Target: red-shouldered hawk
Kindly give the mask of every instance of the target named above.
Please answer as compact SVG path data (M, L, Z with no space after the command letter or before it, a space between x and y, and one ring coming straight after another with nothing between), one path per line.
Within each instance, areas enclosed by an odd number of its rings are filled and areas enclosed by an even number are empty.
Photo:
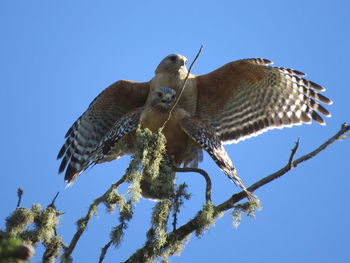
M127 113L117 121L86 162L81 163L81 171L87 169L89 165L103 162L111 159L122 149L127 148L131 152L135 152L132 148L136 140L136 136L134 132L140 123L141 129L149 128L152 132L156 132L164 125L163 133L166 138L167 143L166 148L167 155L171 157L178 167L186 160L185 152L192 151L197 154L199 149L203 149L207 151L223 172L236 184L246 191L246 187L238 176L232 163L214 130L205 122L190 116L190 114L180 107L175 107L169 118L170 110L174 103L176 98L176 91L167 87L153 89L149 95L144 107L141 107Z
M176 128L169 126L169 131L167 136L167 151L174 156L174 160L177 165L196 165L201 158L201 153L198 149L198 145L209 153L226 174L232 174L233 166L222 145L239 141L259 134L269 129L287 127L304 123L310 123L312 118L321 124L325 123L318 113L330 117L329 113L319 102L331 104L331 100L320 94L325 89L315 83L302 78L305 74L292 69L268 66L271 62L265 59L244 59L229 63L210 73L198 76L191 74L179 102L177 112L181 112L181 121L177 120L176 113L173 117ZM111 133L122 135L131 131L140 116L147 116L149 109L152 113L149 118L141 119L141 124L153 130L158 127L162 119L159 112L153 112L154 106L152 102L158 105L160 101L153 98L159 94L159 88L166 87L179 93L187 73L186 65L187 59L181 55L172 54L163 59L156 69L154 76L150 82L140 83L124 80L116 82L106 89L93 101L85 112L72 126L66 134L66 140L57 157L63 159L58 172L65 172L65 180L70 183L84 170L85 165L89 162L99 146ZM126 141L113 148L112 152L99 160L99 162L108 161L133 152L130 142Z

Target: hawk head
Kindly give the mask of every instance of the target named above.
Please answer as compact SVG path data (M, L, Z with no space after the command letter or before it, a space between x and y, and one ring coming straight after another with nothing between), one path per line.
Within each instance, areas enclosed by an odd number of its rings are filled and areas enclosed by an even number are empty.
M155 71L156 74L161 73L173 73L182 72L187 73L187 69L186 67L187 61L188 61L186 57L178 54L170 54L162 60L158 66Z
M146 102L146 105L149 106L156 108L157 110L164 111L170 110L170 109L174 103L176 98L176 91L170 88L166 87L162 87L156 89L150 93Z

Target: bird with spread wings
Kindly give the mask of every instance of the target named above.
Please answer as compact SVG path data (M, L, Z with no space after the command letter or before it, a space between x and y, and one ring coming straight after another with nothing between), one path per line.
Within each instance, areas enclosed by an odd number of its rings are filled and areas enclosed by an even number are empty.
M233 61L205 75L190 74L179 101L176 112L165 131L167 142L167 152L177 166L182 165L196 167L201 159L201 149L206 150L224 172L236 183L245 189L222 145L233 143L257 135L270 129L287 127L315 121L322 125L326 124L319 113L328 117L331 115L320 103L331 104L331 100L321 94L325 89L319 85L303 78L305 74L299 71L287 68L269 66L273 63L266 59L255 58ZM60 173L65 171L65 180L70 184L92 163L99 163L113 160L127 154L133 154L132 135L137 123L154 131L162 126L163 113L173 101L168 98L163 101L164 97L174 97L179 94L188 72L186 66L187 60L183 55L171 54L163 59L155 70L155 75L150 81L141 83L127 80L120 80L111 85L99 94L91 103L88 108L73 124L66 134L66 140L58 155L58 159L63 158L59 169ZM110 148L111 138L115 141Z

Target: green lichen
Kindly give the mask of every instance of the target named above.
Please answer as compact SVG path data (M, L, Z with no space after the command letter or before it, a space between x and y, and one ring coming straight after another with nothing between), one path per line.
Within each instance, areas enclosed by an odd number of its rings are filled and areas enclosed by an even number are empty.
M6 231L10 237L16 237L27 228L27 226L33 222L34 221L35 213L33 213L33 211L23 207L19 207L14 210L11 215L7 217L6 222Z
M104 195L104 200L103 202L107 209L108 213L113 213L115 209L115 206L120 202L123 197L115 190L110 190L112 191L107 192L105 196Z
M166 241L167 231L167 224L169 217L170 210L172 205L171 201L168 198L167 200L163 200L159 202L154 206L152 215L152 219L151 221L152 227L150 231L148 236L154 243L154 250L158 250L164 245L167 240Z
M64 245L61 237L59 236L53 236L49 242L45 242L44 245L46 248L46 249L43 255L43 262L54 263L56 258L57 260L61 255L61 251Z
M142 129L139 127L136 131L136 143L135 147L136 151L127 170L127 180L130 184L128 191L131 196L131 200L134 202L138 201L141 195L147 198L156 199L164 199L168 198L174 193L175 173L172 167L172 161L168 158L166 158L166 139L161 130L153 134L149 129Z
M47 208L37 214L34 221L37 232L38 238L40 241L50 243L52 237L53 238L55 234L56 225L57 226L58 224L58 219L57 214L55 209L51 207L47 207Z
M127 222L131 220L133 215L133 202L130 200L128 201L122 196L121 195L118 201L119 213L119 220L120 224L112 229L110 236L111 240L114 245L114 246L119 247L123 241L124 233L128 226Z
M206 229L208 229L210 225L214 223L215 221L215 212L213 204L209 201L207 201L203 207L203 209L198 213L197 218L198 218L197 221L198 227L196 230L196 234L198 237L202 235Z
M172 226L173 224L173 230L175 230L177 225L177 214L180 213L180 209L183 205L185 200L189 200L191 196L187 191L187 185L188 184L184 183L177 186L174 196L172 198L172 211L173 221Z
M116 247L119 247L121 244L123 240L124 235L124 231L127 227L123 222L116 227L113 228L111 232L110 237L113 243Z
M1 231L1 235L0 239L2 243L0 250L0 262L18 262L18 259L29 259L34 252L32 246L36 246L38 243L42 243L46 248L46 249L43 255L43 262L54 262L60 255L63 246L64 246L60 236L56 235L56 228L58 224L61 213L55 209L53 205L42 209L40 204L33 204L31 209L20 207L16 208L12 214L6 219L6 231ZM9 243L12 248L12 251L9 255L6 251ZM4 243L7 248L4 248Z
M241 215L242 213L251 218L255 218L257 209L258 210L260 210L262 209L260 203L261 202L257 199L256 199L240 204L235 205L232 211L232 225L237 228L241 222Z

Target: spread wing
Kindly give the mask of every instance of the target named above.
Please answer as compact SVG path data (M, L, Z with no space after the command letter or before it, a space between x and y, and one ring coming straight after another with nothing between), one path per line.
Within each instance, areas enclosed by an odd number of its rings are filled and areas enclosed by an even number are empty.
M59 169L59 173L65 171L65 180L70 183L82 170L82 165L88 161L92 153L108 133L115 123L127 112L136 108L143 106L148 95L149 89L149 82L144 83L134 82L126 80L122 80L113 84L100 93L92 102L87 109L73 124L65 135L65 142L58 154L57 159L63 158Z
M143 108L138 108L122 116L113 126L107 134L101 141L99 145L97 146L92 158L91 159L92 162L97 163L103 162L105 160L112 160L115 155L122 149L126 147L123 146L128 143L127 141L122 143L123 145L118 145L123 139L127 135L136 130L136 129L140 122L140 119ZM131 148L131 152L127 153L133 153Z
M69 182L71 182L81 173L86 170L90 166L95 164L113 160L123 155L128 153L132 153L133 149L129 144L127 136L135 130L139 124L140 118L142 112L142 108L139 108L127 113L121 117L118 121L116 121L112 127L106 135L100 142L98 146L91 152L89 154L88 158L82 159L79 165L79 169L72 177Z
M269 129L287 127L304 123L310 123L312 119L321 124L325 124L319 113L329 117L330 113L319 103L332 104L330 100L318 92L326 90L319 85L303 78L305 74L296 70L285 68L268 66L273 63L265 59L245 59L229 63L214 71L205 75L196 76L195 79L198 90L197 116L201 119L206 120L210 123L223 143L231 143L257 135Z
M248 192L245 186L240 178L237 174L236 170L233 165L219 138L212 129L207 123L196 118L190 117L186 117L180 122L181 127L191 139L197 143L203 149L208 152L211 157L216 163L223 172L237 185L244 191L246 192L249 198L253 198L250 192Z

